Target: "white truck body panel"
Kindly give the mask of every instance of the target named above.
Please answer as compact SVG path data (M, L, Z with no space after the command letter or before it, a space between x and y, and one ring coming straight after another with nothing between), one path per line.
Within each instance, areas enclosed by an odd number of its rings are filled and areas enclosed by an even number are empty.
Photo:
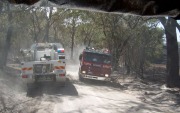
M35 82L35 76L45 76L50 74L54 74L56 77L56 82L64 82L66 77L66 72L65 68L66 64L65 65L65 60L51 60L49 61L37 61L27 62L23 64L21 68L22 68L22 71L21 76L25 75L28 77L26 78L21 77L26 81L24 82L30 83ZM36 74L33 72L34 68L33 70L33 65L35 65L36 64L52 64L53 66L53 71L50 73L42 73ZM61 76L61 74L64 74L64 76Z

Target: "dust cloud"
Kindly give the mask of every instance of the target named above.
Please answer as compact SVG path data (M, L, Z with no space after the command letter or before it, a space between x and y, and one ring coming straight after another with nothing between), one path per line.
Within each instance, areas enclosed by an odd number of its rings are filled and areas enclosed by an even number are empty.
M54 87L51 85L45 84L34 89L31 91L33 92L31 96L27 96L26 90L23 90L21 82L17 77L18 76L14 77L3 72L0 73L0 89L1 87L0 96L0 112L5 113L15 112L38 113L90 113L88 112L100 113L98 112L107 113L111 112L114 113L127 113L131 112L136 113L162 113L166 112L173 113L179 113L180 111L178 103L178 90L175 90L164 88L164 86L159 86L156 84L145 84L138 81L133 81L123 83L123 81L120 81L124 88L120 88L122 87L115 88L105 85L105 83L89 82L72 82L74 81L78 81L78 65L67 65L68 82L66 86L62 87L58 86ZM173 93L176 92L177 98Z

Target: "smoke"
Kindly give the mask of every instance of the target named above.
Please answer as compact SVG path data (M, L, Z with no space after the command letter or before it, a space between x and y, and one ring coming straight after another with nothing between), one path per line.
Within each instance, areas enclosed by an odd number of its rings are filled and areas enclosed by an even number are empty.
M83 45L78 45L74 47L73 53L73 57L71 60L71 48L67 47L65 48L65 52L67 63L68 64L74 64L72 65L77 64L75 65L79 64L79 56L83 51L85 48L85 46Z

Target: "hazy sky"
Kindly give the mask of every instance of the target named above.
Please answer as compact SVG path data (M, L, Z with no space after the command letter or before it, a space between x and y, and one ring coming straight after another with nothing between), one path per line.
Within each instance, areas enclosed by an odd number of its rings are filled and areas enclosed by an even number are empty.
M180 33L178 29L176 29L178 42L180 42ZM176 21L180 24L180 20Z

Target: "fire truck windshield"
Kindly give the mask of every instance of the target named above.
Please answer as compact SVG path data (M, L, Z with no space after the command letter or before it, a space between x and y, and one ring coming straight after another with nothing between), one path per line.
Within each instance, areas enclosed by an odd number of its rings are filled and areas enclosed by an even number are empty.
M84 61L96 63L107 64L111 64L111 56L106 54L93 53L87 52L83 55L86 55L84 57Z

